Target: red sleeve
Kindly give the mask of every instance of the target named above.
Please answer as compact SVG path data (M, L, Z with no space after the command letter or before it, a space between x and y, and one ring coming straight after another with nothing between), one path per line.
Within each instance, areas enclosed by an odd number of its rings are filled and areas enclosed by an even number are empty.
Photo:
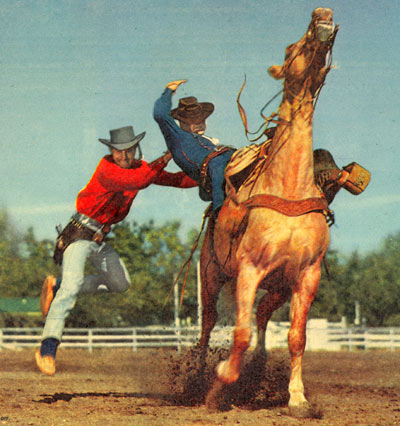
M145 188L156 181L158 176L162 171L166 165L163 161L154 161L150 164L142 160L137 167L129 169L122 168L113 163L111 156L107 156L102 159L99 165L97 172L97 179L102 186L109 190L117 192L129 190L139 190Z
M190 188L198 186L198 182L192 179L183 172L173 173L168 172L163 170L159 175L154 183L160 185L165 186L169 186L181 188Z

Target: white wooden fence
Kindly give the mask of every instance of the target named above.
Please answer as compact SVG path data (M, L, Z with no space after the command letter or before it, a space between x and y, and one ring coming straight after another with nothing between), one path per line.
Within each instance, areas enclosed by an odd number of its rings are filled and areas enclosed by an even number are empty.
M96 348L130 348L135 352L138 348L161 347L181 348L191 346L197 342L200 331L198 327L180 327L148 326L150 327L73 329L69 328L65 329L61 346L65 348L84 348L90 351ZM344 323L329 323L325 320L313 320L308 321L307 332L307 350L325 350L386 349L395 350L400 348L400 328L347 328ZM0 349L16 349L40 346L42 328L2 328L0 332ZM289 322L276 323L272 322L268 325L266 349L287 347L287 333L289 329ZM216 327L212 332L210 346L219 347L228 347L232 344L233 327ZM252 348L256 343L256 333L253 333Z
M138 348L163 347L171 347L179 349L183 346L190 346L196 342L199 334L199 329L195 327L176 327L151 326L147 327L117 328L65 328L62 341L60 347L67 348L87 348L90 352L95 348L132 348L135 352ZM0 330L0 350L4 349L14 349L40 346L42 328L4 328Z

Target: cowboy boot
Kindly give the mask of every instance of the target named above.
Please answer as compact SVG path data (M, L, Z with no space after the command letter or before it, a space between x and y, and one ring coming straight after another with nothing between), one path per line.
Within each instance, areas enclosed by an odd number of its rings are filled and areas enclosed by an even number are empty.
M40 349L35 353L35 358L37 366L42 373L47 375L54 376L56 369L56 361L55 361L57 349L60 342L54 338L47 338L42 341Z
M60 286L61 281L50 275L46 277L43 284L40 299L40 307L44 319L46 317L49 310L51 304Z
M322 191L329 205L333 201L336 195L341 187L337 181L341 170L336 164L330 152L326 150L322 149L318 149L313 151L314 166L314 178L317 185Z
M364 191L370 180L370 172L365 169L357 163L353 162L341 169L337 166L330 152L323 149L318 149L313 151L314 161L314 176L316 184L318 185L324 194L329 204L331 203L338 192L342 187L354 195L358 195Z

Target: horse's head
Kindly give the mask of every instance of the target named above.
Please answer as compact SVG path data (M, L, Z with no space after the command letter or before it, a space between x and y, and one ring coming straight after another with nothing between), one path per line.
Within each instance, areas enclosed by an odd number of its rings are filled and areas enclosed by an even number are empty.
M311 22L304 36L296 43L291 45L286 48L285 59L283 66L274 65L269 68L270 75L276 79L285 79L285 88L286 96L290 97L295 96L307 90L314 96L324 81L326 75L330 68L326 64L327 57L333 46L338 27L334 25L332 17L332 10L327 8L318 8L313 11Z

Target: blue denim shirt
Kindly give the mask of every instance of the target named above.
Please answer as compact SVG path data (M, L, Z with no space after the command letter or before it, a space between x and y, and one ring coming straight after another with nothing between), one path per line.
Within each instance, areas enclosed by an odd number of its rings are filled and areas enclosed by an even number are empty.
M155 103L153 113L153 117L158 124L163 135L167 146L176 164L190 177L198 182L200 181L200 172L201 166L207 156L217 148L209 139L197 134L187 132L181 129L170 114L172 103L172 90L167 88ZM211 160L209 164L209 174L212 185L212 197L200 188L200 197L205 201L213 201L213 210L221 206L224 200L224 170L234 150L227 152Z
M155 120L159 125L160 129L163 134L167 146L172 155L175 162L188 176L197 181L199 180L199 176L200 168L207 155L215 150L215 145L208 139L196 134L187 132L181 129L170 114L172 103L171 98L173 92L169 89L165 89L160 98L155 102L153 114Z

